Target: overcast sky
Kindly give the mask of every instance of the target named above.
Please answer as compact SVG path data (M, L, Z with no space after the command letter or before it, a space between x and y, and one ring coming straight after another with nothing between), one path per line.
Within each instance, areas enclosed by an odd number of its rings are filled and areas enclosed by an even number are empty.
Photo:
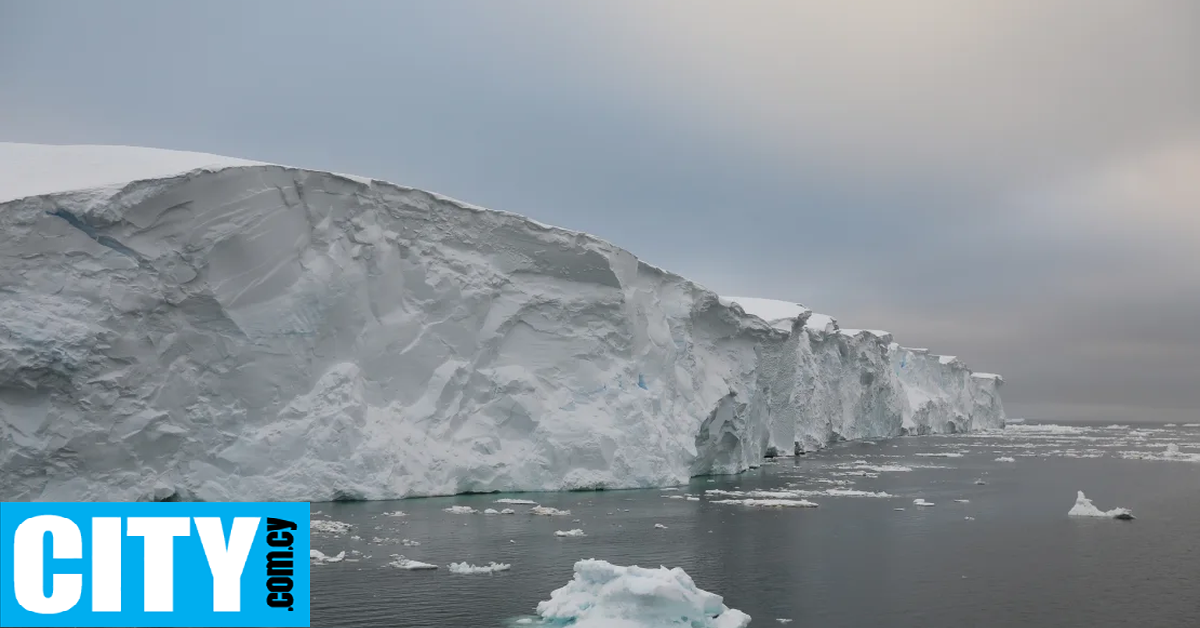
M778 2L629 1L209 2L0 0L0 140L54 143L113 143L190 150L373 176L594 233L723 294L792 300L835 316L844 327L888 328L902 344L958 355L974 369L1006 375L1005 404L1011 417L1120 420L1200 420L1200 2L1181 0Z

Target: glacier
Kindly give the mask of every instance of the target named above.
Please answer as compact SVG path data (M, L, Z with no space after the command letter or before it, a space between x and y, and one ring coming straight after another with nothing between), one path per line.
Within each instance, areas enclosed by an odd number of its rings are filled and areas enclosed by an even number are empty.
M1001 376L970 371L960 360L898 345L886 331L840 329L835 320L798 304L719 295L596 237L378 180L201 154L132 147L0 145L0 500L351 500L498 491L624 488L678 485L697 475L738 473L770 456L801 454L842 440L1002 428Z

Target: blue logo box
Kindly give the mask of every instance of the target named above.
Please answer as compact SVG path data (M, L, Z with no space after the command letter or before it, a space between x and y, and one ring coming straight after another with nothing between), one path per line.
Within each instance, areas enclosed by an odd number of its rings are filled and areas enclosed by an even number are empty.
M62 626L97 627L308 627L310 620L310 505L306 503L77 503L0 502L0 627Z

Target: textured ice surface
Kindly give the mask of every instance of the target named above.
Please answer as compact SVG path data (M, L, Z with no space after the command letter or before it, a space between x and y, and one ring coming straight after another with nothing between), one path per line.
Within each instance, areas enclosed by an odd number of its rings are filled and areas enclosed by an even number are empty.
M1077 499L1074 505L1068 513L1069 516L1101 517L1108 518L1114 518L1123 515L1131 515L1131 510L1124 508L1117 508L1107 511L1101 511L1088 499L1082 491L1078 491L1077 495Z
M473 574L494 573L502 571L507 571L511 568L511 564L492 562L487 565L476 566L465 562L460 563L449 563L448 570L453 573L460 574Z
M0 143L0 169L24 167L17 176L1 176L0 243L0 500L293 500L374 499L484 491L551 490L679 485L697 474L741 472L768 454L816 449L840 440L997 427L1004 423L999 378L976 377L961 363L901 347L884 332L837 333L832 318L815 327L808 309L789 303L783 318L763 319L752 311L780 307L765 300L738 305L599 239L385 182L209 156L117 147L55 147Z
M537 604L537 614L545 624L557 626L571 625L575 628L661 628L674 627L705 628L743 628L750 623L750 617L740 611L726 607L721 596L698 588L690 577L681 569L627 567L614 565L601 560L589 559L576 562L574 578L564 586L550 593L550 599Z

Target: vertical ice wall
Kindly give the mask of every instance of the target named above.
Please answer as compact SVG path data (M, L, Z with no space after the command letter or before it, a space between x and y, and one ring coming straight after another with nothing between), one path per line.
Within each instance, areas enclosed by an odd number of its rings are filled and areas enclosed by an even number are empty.
M103 188L13 199L0 204L0 499L373 499L470 491L652 486L683 481L691 475L742 471L768 453L817 448L834 440L998 426L1003 419L995 377L973 377L964 366L896 347L883 332L850 332L804 310L766 321L681 277L645 264L628 252L590 236L382 182L275 166L238 164Z

